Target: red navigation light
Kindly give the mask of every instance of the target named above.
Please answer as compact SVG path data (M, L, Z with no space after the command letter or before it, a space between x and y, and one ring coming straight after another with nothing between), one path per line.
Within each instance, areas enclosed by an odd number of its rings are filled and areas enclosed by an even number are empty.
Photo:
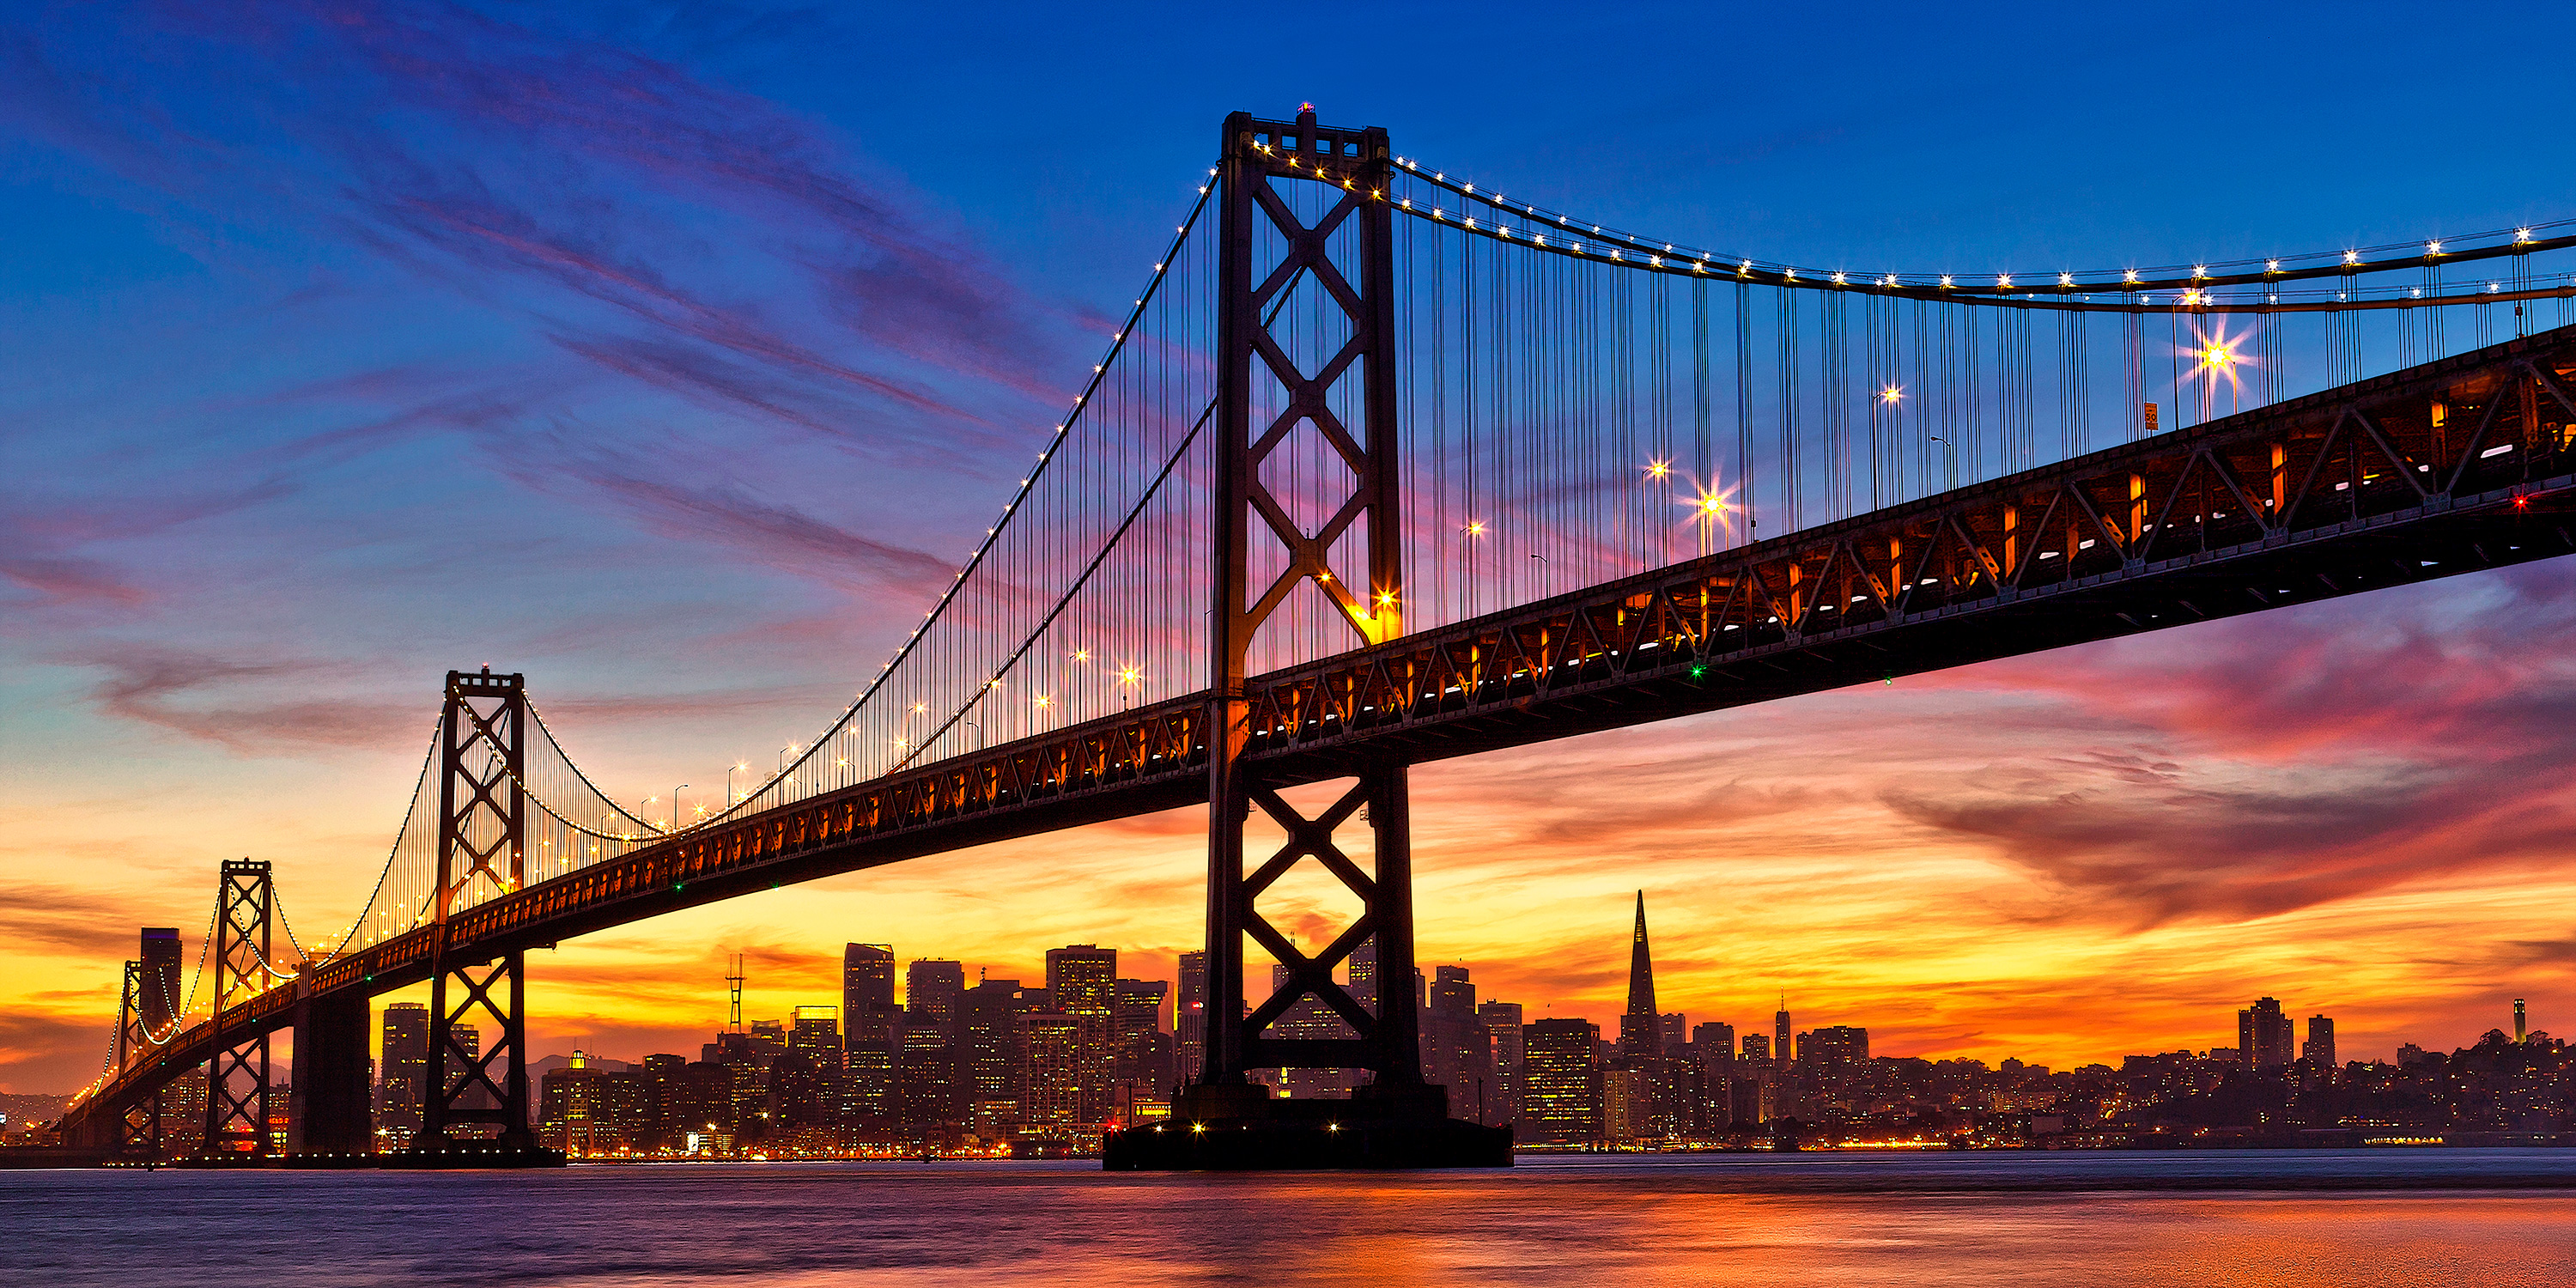
M2528 497L2517 496L2514 501L2514 508L2518 510L2524 510L2528 508Z

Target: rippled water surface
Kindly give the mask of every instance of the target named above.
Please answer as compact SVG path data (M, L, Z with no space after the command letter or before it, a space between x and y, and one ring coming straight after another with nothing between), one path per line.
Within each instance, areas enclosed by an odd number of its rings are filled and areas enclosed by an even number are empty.
M1218 1176L1102 1173L1090 1164L776 1164L585 1167L535 1173L0 1172L0 1284L62 1286L197 1283L304 1285L1038 1284L1560 1284L2279 1285L2283 1286L2576 1284L2576 1187L2576 1151L2292 1152L2258 1154L1982 1155L1527 1159L1512 1171Z

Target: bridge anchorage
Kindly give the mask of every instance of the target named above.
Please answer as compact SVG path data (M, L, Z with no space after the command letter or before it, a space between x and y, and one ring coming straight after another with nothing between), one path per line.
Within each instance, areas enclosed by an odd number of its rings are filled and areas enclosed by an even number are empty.
M1385 131L1322 128L1308 111L1289 121L1228 117L1216 166L1094 374L951 587L831 725L721 807L645 820L591 783L556 741L519 675L451 671L412 801L369 903L328 943L301 944L265 863L226 862L196 979L182 990L178 931L149 928L126 975L104 1073L65 1115L66 1141L102 1156L190 1156L239 1165L541 1166L562 1160L529 1136L524 952L587 933L806 880L1155 812L1209 805L1204 1016L1170 1117L1106 1133L1110 1168L1504 1165L1510 1141L1422 1058L1444 1020L1416 1009L1410 766L2576 553L2576 275L2535 271L2537 256L2576 250L2569 224L2225 265L2038 275L1850 274L1683 248L1522 204L1390 152ZM369 998L428 984L427 1055L374 1122L366 1078ZM280 1153L267 1036L292 1025L295 1064ZM2319 378L2292 389L2294 323L2323 341ZM2032 317L2054 320L2057 387L2033 358ZM2477 348L2451 353L2443 316L2476 326Z

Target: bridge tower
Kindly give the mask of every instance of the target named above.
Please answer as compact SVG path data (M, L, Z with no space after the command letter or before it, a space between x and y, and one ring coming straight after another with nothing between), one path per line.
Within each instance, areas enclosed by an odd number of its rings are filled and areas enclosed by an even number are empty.
M488 1126L498 1150L515 1155L533 1152L525 1058L523 952L515 948L494 958L450 952L447 929L458 900L480 881L493 891L513 891L524 883L524 739L528 719L522 674L494 675L487 666L479 672L448 672L439 739L440 768L434 953L428 1060L423 1061L422 1126L410 1149L418 1161L494 1148L457 1133L459 1127ZM481 1049L469 1049L458 1027L474 1024Z
M219 1033L236 998L246 1004L282 982L272 970L271 935L274 889L270 862L246 859L225 861L221 866L210 961L214 972L212 1028ZM242 1042L216 1051L207 1068L206 1126L200 1149L206 1155L245 1154L256 1156L270 1153L269 1035L264 1028Z
M1207 716L1210 815L1205 1050L1199 1085L1183 1091L1176 1116L1238 1130L1163 1133L1151 1126L1121 1132L1106 1161L1113 1167L1239 1167L1508 1162L1508 1143L1445 1117L1445 1089L1422 1083L1415 1011L1407 768L1399 759L1373 759L1347 766L1352 786L1310 818L1241 756L1251 734L1244 686L1260 632L1296 593L1309 588L1351 629L1353 646L1380 643L1403 633L1392 217L1385 200L1393 159L1385 130L1321 128L1310 105L1288 122L1229 115L1221 136L1210 698ZM1323 867L1359 901L1359 915L1331 942L1310 956L1262 914L1262 894L1308 859ZM1246 1076L1255 1068L1359 1068L1373 1076L1349 1101L1274 1101ZM1315 496L1273 492L1298 472L1266 466L1301 438L1348 468L1348 485L1315 483ZM1351 1037L1267 1037L1272 1024L1308 998L1340 1018ZM1245 941L1259 943L1282 967L1266 999L1243 1014ZM1303 287L1311 303L1288 323L1342 338L1337 351L1307 355L1275 323ZM1364 945L1374 948L1377 988L1367 1005L1330 974ZM1248 857L1245 828L1256 808L1288 838L1274 853ZM1374 862L1364 872L1334 839L1359 818L1369 830ZM1451 1128L1477 1135L1463 1149Z
M114 1067L121 1073L136 1054L151 1048L150 995L153 981L146 962L136 959L126 961L116 1041ZM115 1146L121 1152L138 1152L157 1156L161 1148L160 1097L156 1094L131 1103L120 1115Z

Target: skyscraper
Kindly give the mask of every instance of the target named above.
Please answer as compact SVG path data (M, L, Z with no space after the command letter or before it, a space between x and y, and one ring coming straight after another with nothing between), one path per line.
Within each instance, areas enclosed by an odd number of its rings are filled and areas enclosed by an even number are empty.
M901 1111L897 1075L902 1015L895 994L895 958L890 945L850 943L845 946L843 972L842 1036L844 1045L843 1074L846 1079L847 1102L851 1112L878 1120L892 1119Z
M1793 1054L1791 1015L1785 1004L1785 992L1780 999L1780 1009L1775 1012L1775 1025L1772 1046L1772 1055L1776 1065L1785 1069L1791 1062Z
M1734 1060L1735 1031L1731 1025L1713 1021L1694 1026L1690 1045L1692 1053L1706 1069L1718 1076L1731 1076Z
M2275 1068L2288 1065L2293 1059L2293 1041L2291 1024L2277 999L2266 996L2239 1013L2239 1060L2244 1066L2254 1068Z
M1114 1104L1123 1105L1138 1099L1168 1098L1175 1077L1173 1047L1166 1011L1171 985L1159 980L1120 979L1116 983L1116 1000L1112 1031L1111 1069Z
M1855 1071L1870 1060L1867 1028L1842 1026L1825 1026L1808 1035L1808 1053L1817 1072L1829 1077Z
M388 1003L381 1016L381 1050L377 1126L381 1148L398 1150L407 1147L422 1125L422 1097L429 1050L429 1015L425 1004Z
M953 1038L956 1034L957 1010L965 989L962 966L958 961L944 959L916 959L907 969L905 1008L907 1012L924 1013Z
M965 993L961 1008L964 1041L960 1078L965 1098L978 1130L987 1132L1003 1121L1017 1121L1026 1092L1027 1030L1019 980L985 980Z
M1087 1125L1106 1119L1112 1102L1110 1049L1116 997L1116 950L1089 945L1071 945L1046 952L1048 988L1056 1008L1076 1022L1077 1121ZM1032 1029L1033 1052L1037 1033Z
M927 1011L910 1011L901 1049L898 1072L900 1120L912 1124L931 1124L957 1121L966 1117L958 1090L958 1047L950 1038L952 1030Z
M1524 1032L1524 1072L1523 1111L1519 1126L1520 1139L1537 1142L1568 1143L1598 1139L1602 1132L1601 1086L1593 1055L1599 1040L1599 1027L1580 1019L1546 1019L1527 1025Z
M1377 1014L1378 985L1377 976L1377 946L1373 933L1355 947L1346 964L1346 990L1363 1010L1373 1016Z
M2301 1056L2325 1071L2331 1072L2339 1068L2333 1019L2319 1014L2307 1019L2307 1036Z
M1436 977L1429 990L1427 1006L1421 1017L1422 1062L1425 1081L1447 1087L1450 1116L1470 1120L1492 1112L1495 1076L1492 1037L1478 1012L1475 987L1464 966L1442 965L1435 968Z
M1490 1124L1510 1124L1521 1118L1525 1034L1522 1004L1488 1000L1477 1007L1477 1016L1488 1032L1492 1045L1496 1084L1492 1091L1485 1121Z
M794 1008L784 1053L773 1067L772 1086L780 1122L790 1126L821 1127L837 1125L843 1113L843 1043L838 1020L838 1007L801 1005ZM887 1107L880 1103L867 1105L868 1112L885 1113Z
M1024 1017L1028 1058L1027 1093L1023 1101L1022 1118L1030 1130L1068 1132L1085 1122L1083 1081L1089 1056L1081 1018L1055 1009L1030 1013Z
M1642 891L1638 891L1636 898L1627 1004L1620 1021L1620 1052L1629 1059L1659 1056L1662 1050L1661 1023L1657 1009Z
M172 1021L177 1018L181 999L179 982L182 966L182 952L178 932L175 928L144 927L140 929L141 995L137 1000L139 1017L149 1033L164 1038L170 1035Z
M1194 950L1178 953L1177 964L1178 986L1175 1012L1176 1074L1181 1082L1192 1084L1197 1081L1204 1063L1207 995L1206 952Z

